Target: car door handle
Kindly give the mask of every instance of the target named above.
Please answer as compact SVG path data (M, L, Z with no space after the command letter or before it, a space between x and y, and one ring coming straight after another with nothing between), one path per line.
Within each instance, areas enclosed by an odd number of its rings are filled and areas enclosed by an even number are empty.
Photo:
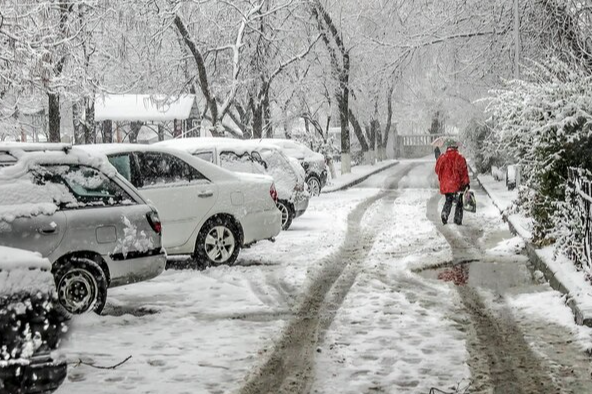
M57 226L52 226L48 227L38 228L37 231L41 234L47 235L55 233L57 230Z
M204 191L198 194L198 197L202 198L206 198L211 197L215 194L213 193L215 192L207 190L209 191Z

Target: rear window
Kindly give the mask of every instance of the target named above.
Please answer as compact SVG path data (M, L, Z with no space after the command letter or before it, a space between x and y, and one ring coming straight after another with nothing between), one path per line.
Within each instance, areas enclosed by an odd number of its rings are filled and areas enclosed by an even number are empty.
M240 155L234 152L228 151L224 151L220 153L220 165L224 168L236 172L241 172L259 174L266 174L266 165L259 156L252 156L251 154L247 153Z
M131 196L117 184L98 170L91 167L76 165L48 165L37 168L33 172L37 185L58 186L62 185L67 187L68 191L74 196L75 202L70 199L57 202L64 208L75 208L89 206L100 206L129 205L135 203Z
M203 160L207 161L211 163L214 163L214 156L212 151L204 151L200 152L194 152L193 155L194 156Z

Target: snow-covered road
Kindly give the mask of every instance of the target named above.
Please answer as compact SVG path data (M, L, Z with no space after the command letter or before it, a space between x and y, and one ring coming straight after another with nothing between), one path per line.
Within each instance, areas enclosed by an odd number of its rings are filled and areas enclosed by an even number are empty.
M153 281L111 290L104 316L87 315L74 319L64 351L71 363L67 381L57 393L232 393L428 393L432 387L451 392L472 382L471 393L592 393L587 348L592 337L589 329L575 326L559 294L537 281L520 252L522 244L511 236L489 199L477 189L478 213L465 215L465 226L443 226L436 221L440 202L431 161L408 161L373 177L353 189L313 198L309 210L273 243L262 243L242 252L237 266L204 270L169 270ZM86 365L106 366L116 364L131 355L132 359L115 369L99 369Z

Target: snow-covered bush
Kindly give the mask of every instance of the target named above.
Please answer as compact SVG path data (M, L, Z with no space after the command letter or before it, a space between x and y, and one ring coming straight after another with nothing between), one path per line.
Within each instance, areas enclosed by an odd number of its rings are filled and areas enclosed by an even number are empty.
M461 133L461 139L463 142L463 150L473 159L476 169L480 173L489 173L493 166L499 166L504 164L504 155L495 149L490 149L492 144L491 140L493 131L491 127L486 123L473 118Z
M578 167L592 169L592 161L588 147L592 146L590 122L592 118L592 77L574 66L553 59L543 65L537 63L526 75L526 80L515 80L507 82L504 89L492 91L488 108L493 127L491 139L491 148L505 153L516 160L523 168L523 182L527 188L522 188L519 206L535 218L534 237L537 242L545 243L553 241L554 217L558 204L564 202L568 167Z

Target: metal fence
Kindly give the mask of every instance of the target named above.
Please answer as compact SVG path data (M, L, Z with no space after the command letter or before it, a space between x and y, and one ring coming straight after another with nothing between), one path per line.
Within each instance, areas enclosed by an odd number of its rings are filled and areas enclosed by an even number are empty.
M577 168L568 168L568 186L575 192L577 201L580 209L576 210L581 216L581 222L583 225L583 242L585 256L579 256L577 255L570 256L579 266L584 266L592 264L591 254L592 236L592 179L586 174L584 170ZM583 261L583 257L585 257L587 261Z

